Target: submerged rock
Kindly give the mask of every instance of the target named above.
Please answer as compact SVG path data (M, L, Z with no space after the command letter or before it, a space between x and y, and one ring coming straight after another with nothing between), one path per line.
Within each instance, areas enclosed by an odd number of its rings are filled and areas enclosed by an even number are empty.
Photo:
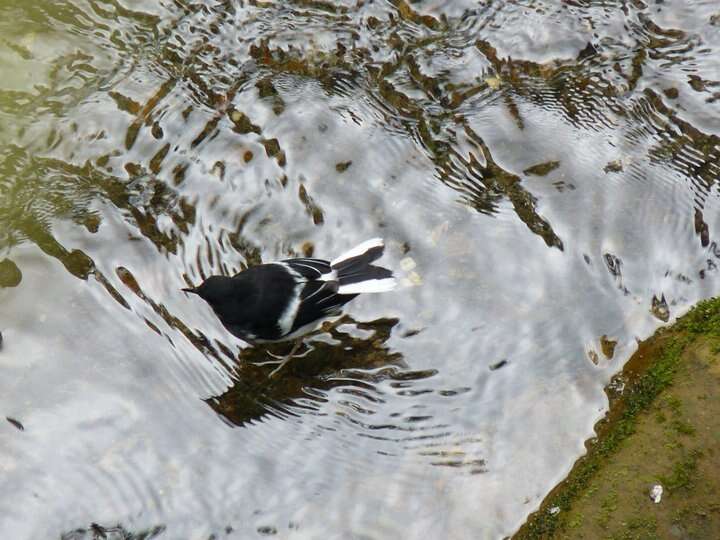
M22 279L22 274L20 270L14 262L7 258L0 261L0 287L15 287L19 285Z

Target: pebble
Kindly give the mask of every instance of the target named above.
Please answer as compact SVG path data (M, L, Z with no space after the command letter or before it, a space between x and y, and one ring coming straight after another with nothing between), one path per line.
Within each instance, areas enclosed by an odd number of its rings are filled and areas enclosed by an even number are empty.
M663 492L663 488L661 485L657 484L652 487L650 491L650 497L653 502L657 504L661 502Z
M413 258L409 257L405 257L407 258L404 258L400 261L400 265L401 269L405 272L409 272L414 269L416 268L416 263Z

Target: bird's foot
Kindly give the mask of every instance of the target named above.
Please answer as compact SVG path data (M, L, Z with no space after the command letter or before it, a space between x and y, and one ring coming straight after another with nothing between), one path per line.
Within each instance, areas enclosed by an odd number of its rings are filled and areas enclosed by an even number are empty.
M309 354L314 348L306 345L306 350L299 354L295 354L299 346L294 346L290 354L285 355L281 355L275 354L268 350L265 351L268 356L274 359L262 362L253 362L253 364L258 366L281 363L285 362L288 358L303 358Z
M265 362L263 364L275 363L279 363L278 367L275 368L269 375L270 378L274 377L291 359L296 358L301 358L307 355L312 349L312 347L308 347L304 353L300 355L296 355L297 350L299 349L302 344L302 339L299 339L293 346L289 354L283 357L281 357L277 360ZM271 353L268 350L267 353L274 358L278 358L278 356Z
M306 349L302 352L298 354L297 353L292 355L293 358L303 358L310 354L314 349L315 348L310 345L306 344Z
M275 359L276 360L270 361L269 361L257 364L258 365L262 365L266 364L282 362L287 356L288 355L279 355L275 354L270 351L265 351L267 355Z
M279 356L268 353L268 354L273 357L278 359L259 362L251 362L251 364L257 366L261 366L277 364L282 363L285 359L287 357L279 357Z
M289 356L288 356L280 362L278 366L273 370L269 373L268 377L270 378L274 378L282 369L293 357Z

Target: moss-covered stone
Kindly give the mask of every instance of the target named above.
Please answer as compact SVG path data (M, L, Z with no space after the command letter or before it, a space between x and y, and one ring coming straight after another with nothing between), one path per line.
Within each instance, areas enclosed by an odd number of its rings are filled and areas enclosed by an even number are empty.
M7 258L0 261L0 287L15 287L20 284L22 277L22 273L14 262Z

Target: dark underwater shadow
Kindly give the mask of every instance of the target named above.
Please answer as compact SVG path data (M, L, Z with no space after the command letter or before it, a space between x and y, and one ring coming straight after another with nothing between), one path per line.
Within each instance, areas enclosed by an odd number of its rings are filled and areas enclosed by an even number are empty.
M404 372L405 363L400 353L391 351L386 344L398 319L386 318L360 323L345 315L336 322L325 327L322 336L331 338L332 343L311 338L305 340L311 349L305 356L292 359L276 376L269 377L276 365L257 365L269 360L268 349L275 354L288 353L289 343L277 344L271 348L249 347L240 352L232 374L234 384L220 395L205 399L206 403L232 426L244 426L269 416L283 418L314 413L326 399L326 393L335 387L346 387L351 394L354 389L373 400L374 384L380 380L391 378L404 380L429 377L435 374L420 372ZM353 335L343 330L349 326L353 331Z
M60 539L65 540L149 540L157 538L163 534L166 529L164 525L159 525L150 529L134 533L119 524L112 526L102 526L93 522L88 528L80 528L61 534Z

